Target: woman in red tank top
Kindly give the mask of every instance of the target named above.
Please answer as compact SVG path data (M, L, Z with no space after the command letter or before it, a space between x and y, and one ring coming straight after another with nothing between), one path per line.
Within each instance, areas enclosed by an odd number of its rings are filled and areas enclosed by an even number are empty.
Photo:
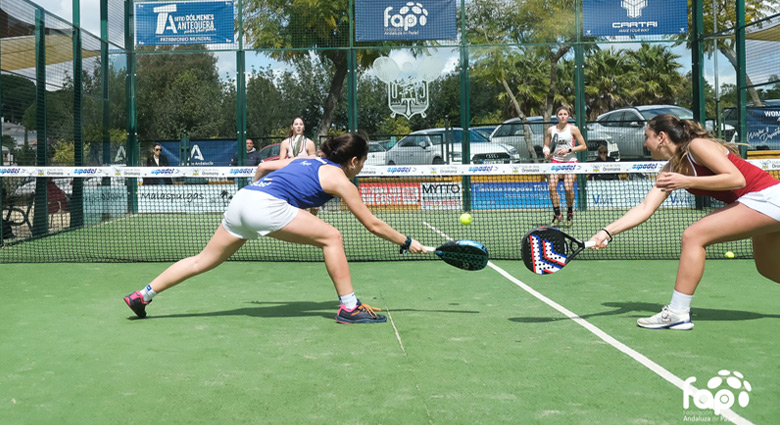
M645 145L656 160L670 160L658 176L655 184L642 202L619 219L607 225L590 239L596 243L594 249L605 248L607 240L646 221L658 208L671 192L678 189L684 189L696 195L711 196L728 204L687 227L682 236L682 250L674 290L670 304L664 307L659 314L636 321L640 327L655 329L665 328L682 330L693 329L690 317L690 305L692 297L703 275L707 246L717 243L751 238L756 267L760 274L780 284L780 264L777 260L777 254L780 250L780 182L765 171L745 161L737 155L734 145L726 145L712 138L707 131L694 121L680 119L673 115L659 115L649 121L645 133Z

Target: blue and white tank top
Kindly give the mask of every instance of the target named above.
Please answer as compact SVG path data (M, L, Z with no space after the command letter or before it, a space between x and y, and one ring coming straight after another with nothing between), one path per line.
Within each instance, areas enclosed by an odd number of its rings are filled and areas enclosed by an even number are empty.
M246 186L242 189L254 190L267 193L277 198L284 200L293 206L303 209L321 206L333 197L322 189L319 179L319 168L324 165L341 166L324 158L301 158L294 160L283 168L270 173L261 179Z

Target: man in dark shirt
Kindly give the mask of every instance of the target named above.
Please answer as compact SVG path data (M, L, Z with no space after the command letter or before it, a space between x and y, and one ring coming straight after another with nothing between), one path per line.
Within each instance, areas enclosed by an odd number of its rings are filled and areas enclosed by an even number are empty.
M262 162L259 156L259 152L255 148L253 141L250 139L246 139L246 161L245 165L254 167L258 165ZM238 166L238 154L235 154L232 159L230 165L233 166Z

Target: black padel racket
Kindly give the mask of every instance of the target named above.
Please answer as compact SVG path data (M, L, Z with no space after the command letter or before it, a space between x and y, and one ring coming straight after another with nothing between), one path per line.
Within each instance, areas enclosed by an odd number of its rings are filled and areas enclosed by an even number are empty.
M425 247L426 251L433 252L440 258L448 264L464 270L475 271L485 268L489 259L487 248L481 243L471 240L456 240L447 242L435 248L431 247Z
M578 254L586 248L594 246L592 241L583 242L554 227L543 226L532 230L523 237L521 248L522 257L526 267L534 273L542 275L554 273L560 270L565 266Z

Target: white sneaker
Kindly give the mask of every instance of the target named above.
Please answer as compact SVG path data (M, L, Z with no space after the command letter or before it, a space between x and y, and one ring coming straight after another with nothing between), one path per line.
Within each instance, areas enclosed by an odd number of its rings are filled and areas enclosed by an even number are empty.
M694 326L690 319L690 310L680 313L672 312L668 306L664 306L661 312L650 317L638 319L637 322L638 326L650 329L661 329L688 330L692 329Z

